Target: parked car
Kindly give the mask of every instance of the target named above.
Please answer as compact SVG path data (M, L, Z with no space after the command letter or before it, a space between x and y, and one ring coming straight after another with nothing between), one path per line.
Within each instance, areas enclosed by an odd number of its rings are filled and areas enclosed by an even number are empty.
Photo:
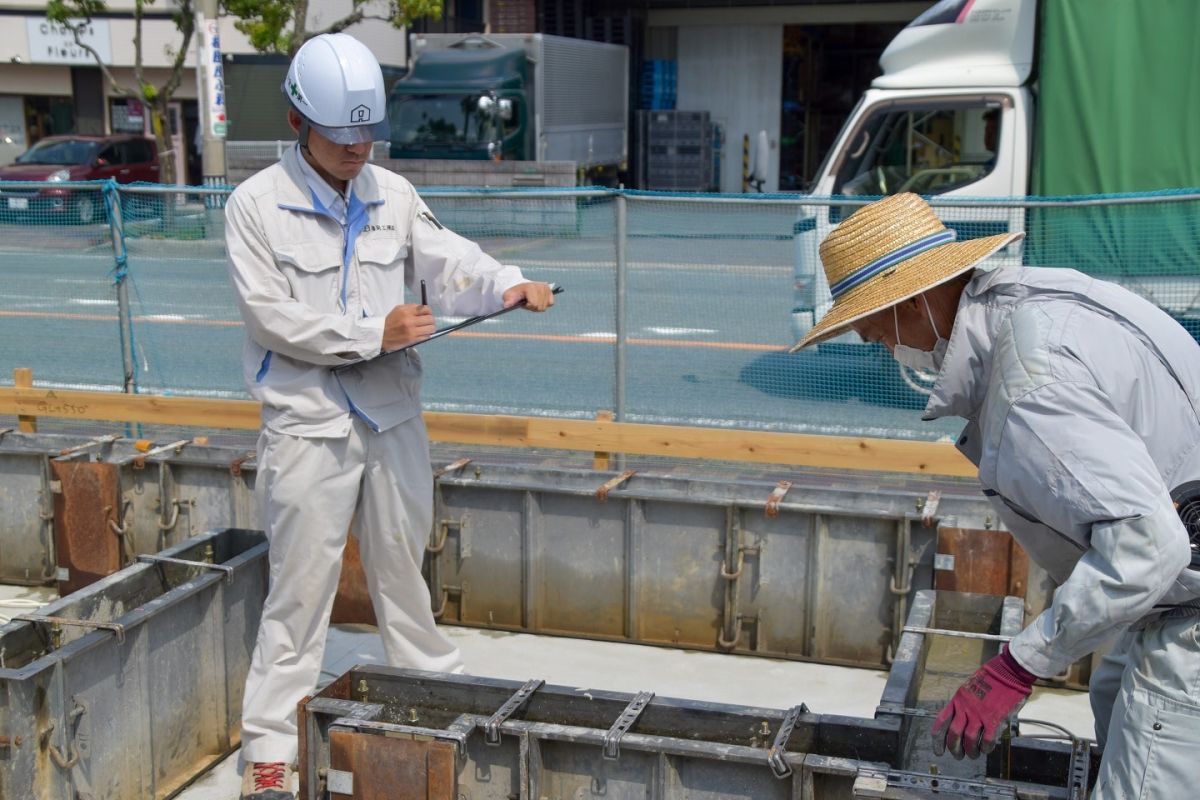
M55 218L85 224L104 218L101 193L93 190L68 189L58 185L64 182L113 179L119 183L159 182L159 164L154 140L146 137L126 135L101 136L63 135L43 138L9 165L0 168L0 181L38 181L47 183L45 188L33 189L0 187L0 218L6 215L36 215L43 219Z

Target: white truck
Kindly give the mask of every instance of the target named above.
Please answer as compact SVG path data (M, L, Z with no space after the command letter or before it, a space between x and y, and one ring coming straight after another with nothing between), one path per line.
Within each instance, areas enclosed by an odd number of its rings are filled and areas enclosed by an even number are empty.
M882 71L849 117L813 183L811 195L872 197L908 191L945 198L1009 198L1107 194L1200 186L1200 163L1193 138L1200 129L1200 104L1193 102L1195 34L1200 23L1200 4L1187 0L1145 0L1099 3L1092 0L942 0L898 34L881 56ZM1157 210L1155 222L1177 246L1147 249L1127 218L1108 209L1072 210L1071 225L1062 225L1064 209L939 205L939 214L961 237L1025 229L1027 237L996 256L1010 262L1070 266L1132 284L1188 325L1195 313L1197 233L1184 216L1195 212L1188 203ZM796 290L792 327L798 339L832 305L818 254L819 243L855 205L804 205L796 225ZM835 345L857 344L857 337L846 335L834 340ZM904 377L918 392L924 385L907 373ZM1191 290L1180 287L1190 273Z

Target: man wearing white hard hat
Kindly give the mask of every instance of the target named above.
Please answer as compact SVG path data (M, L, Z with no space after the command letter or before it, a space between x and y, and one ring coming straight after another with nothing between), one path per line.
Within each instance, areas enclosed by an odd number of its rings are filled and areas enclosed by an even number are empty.
M244 371L251 394L263 404L263 427L258 441L256 489L269 546L270 584L246 685L242 718L243 799L288 800L294 797L294 765L297 755L296 706L316 685L347 532L352 522L389 664L452 673L464 669L458 650L436 627L420 565L432 521L432 481L427 436L419 411L421 360L415 348L374 360L376 356L428 339L435 329L434 315L416 287L427 287L429 303L448 315L480 315L520 303L537 312L554 304L550 285L526 281L518 267L502 265L440 224L406 179L367 163L373 142L389 137L382 72L371 50L347 34L325 34L306 41L292 60L282 89L290 103L288 119L299 140L278 163L249 178L232 193L226 208L228 265L246 327Z
M1035 680L1060 674L1079 658L1110 645L1092 673L1090 693L1103 758L1092 799L1189 797L1200 784L1200 536L1195 521L1200 505L1200 346L1178 323L1146 300L1118 286L1066 269L1005 267L987 269L984 260L1023 234L1004 234L959 242L920 197L902 193L865 206L843 221L820 246L821 258L835 304L794 350L849 330L889 348L898 362L938 375L923 419L958 416L968 421L956 445L979 469L979 480L1009 531L1059 585L1051 605L958 689L932 725L935 752L974 757L993 748L1003 726L1029 695Z

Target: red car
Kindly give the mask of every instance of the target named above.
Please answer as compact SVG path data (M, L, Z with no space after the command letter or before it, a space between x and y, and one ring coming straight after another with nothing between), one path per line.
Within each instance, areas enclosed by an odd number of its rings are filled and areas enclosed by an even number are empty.
M103 200L98 190L79 191L55 185L63 182L113 179L119 183L159 182L159 164L154 140L146 137L126 135L101 136L63 135L43 138L9 165L0 168L0 181L36 181L46 183L45 188L9 188L0 183L0 217L35 215L43 219L57 218L85 224L104 219Z

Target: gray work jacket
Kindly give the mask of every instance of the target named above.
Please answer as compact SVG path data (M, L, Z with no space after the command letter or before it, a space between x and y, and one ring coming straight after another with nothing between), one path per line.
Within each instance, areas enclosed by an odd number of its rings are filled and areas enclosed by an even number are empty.
M474 243L441 226L405 178L369 163L353 181L345 220L329 212L312 193L299 166L297 148L291 148L278 163L248 178L231 194L225 210L228 266L246 328L243 369L251 395L263 404L263 424L276 431L301 436L340 437L348 435L355 414L376 430L386 430L418 414L421 365L415 349L336 373L331 368L380 355L386 314L397 304L421 302L414 288L425 279L430 303L440 314L470 316L499 310L504 291L525 281L519 268L498 263Z
M1009 531L1059 585L1051 605L1010 643L1011 654L1028 670L1045 678L1056 675L1142 618L1200 597L1200 572L1189 569L1188 537L1169 496L1170 489L1200 477L1200 346L1177 322L1146 300L1114 284L1067 269L1004 267L976 273L963 293L944 362L923 418L957 415L968 420L957 447L979 467L979 480Z

